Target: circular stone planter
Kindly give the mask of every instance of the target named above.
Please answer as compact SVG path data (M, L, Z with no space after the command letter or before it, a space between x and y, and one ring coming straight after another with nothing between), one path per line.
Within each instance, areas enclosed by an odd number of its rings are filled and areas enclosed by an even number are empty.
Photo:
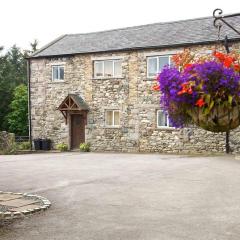
M0 224L3 223L11 221L11 220L23 217L26 215L32 214L36 212L44 211L45 210L51 206L51 204L49 200L43 197L37 195L25 193L21 193L5 192L0 191Z

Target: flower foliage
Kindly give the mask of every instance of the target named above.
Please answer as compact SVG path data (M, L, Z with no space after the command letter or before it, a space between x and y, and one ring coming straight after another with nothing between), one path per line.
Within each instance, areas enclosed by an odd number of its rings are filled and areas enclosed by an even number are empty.
M210 114L212 109L217 106L228 109L240 104L240 57L238 53L229 54L225 54L218 52L214 52L213 55L197 57L191 54L189 50L187 50L172 57L175 66L165 66L161 72L157 77L158 84L153 87L153 90L161 90L160 102L166 112L168 112L171 123L176 127L181 127L192 121L189 111L196 110L200 110L206 115Z

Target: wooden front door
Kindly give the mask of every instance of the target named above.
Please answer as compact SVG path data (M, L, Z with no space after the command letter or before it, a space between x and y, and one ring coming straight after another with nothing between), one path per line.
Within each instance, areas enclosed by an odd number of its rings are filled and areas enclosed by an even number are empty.
M74 149L79 148L80 143L84 143L85 141L85 120L83 115L77 114L72 114L71 117L71 149Z

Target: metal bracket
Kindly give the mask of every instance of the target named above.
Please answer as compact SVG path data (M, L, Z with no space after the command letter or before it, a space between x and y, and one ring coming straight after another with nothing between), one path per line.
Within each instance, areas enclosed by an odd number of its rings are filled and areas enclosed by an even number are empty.
M227 22L225 19L233 17L240 16L240 13L238 13L227 15L223 15L223 10L218 8L213 11L214 22L213 23L214 27L218 29L218 39L220 42L220 32L221 28L223 25L224 24L228 26L230 28L235 32L240 35L240 31ZM229 143L230 131L227 131L226 134L226 146L225 144L226 153L230 153L230 145ZM226 34L223 44L224 43L225 48L227 53L230 53L230 51L228 43L228 38Z
M240 13L231 14L227 15L223 15L223 10L218 8L213 11L214 22L213 25L217 28L221 27L223 23L233 30L235 32L240 35L240 31L227 22L225 19L233 17L240 16Z

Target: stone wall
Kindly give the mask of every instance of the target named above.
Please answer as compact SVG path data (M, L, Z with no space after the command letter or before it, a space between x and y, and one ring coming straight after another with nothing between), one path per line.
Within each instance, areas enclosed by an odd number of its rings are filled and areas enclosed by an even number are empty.
M153 84L153 80L147 78L147 56L152 55L175 53L183 50L183 48L172 49L165 49L126 51L109 53L85 54L62 58L31 59L31 81L32 123L32 132L33 138L50 138L54 144L62 142L69 144L69 124L65 124L65 120L61 113L56 109L59 105L69 93L78 94L86 101L90 108L86 128L86 142L90 142L92 151L112 151L135 152L181 152L185 153L192 152L223 152L225 148L225 134L219 134L208 132L199 128L179 129L169 128L161 129L157 128L157 120L156 111L160 109L158 93L152 92L151 88ZM113 57L119 57L123 59L122 69L123 74L122 78L117 78L93 79L93 59L109 58ZM110 128L105 126L105 111L108 109L116 109L120 110L120 122L121 126L117 128ZM65 72L65 81L60 83L54 83L51 79L51 68L52 64L64 64ZM240 151L240 147L238 143L240 139L240 132L238 128L230 134L231 148L236 152ZM210 53L215 46L207 45L200 45L191 47L191 51L200 54ZM235 44L231 47L238 49L240 44Z
M1 131L3 132L0 132L0 153L1 151L4 152L9 152L7 151L11 150L15 143L15 135L13 133L9 133L5 131Z

